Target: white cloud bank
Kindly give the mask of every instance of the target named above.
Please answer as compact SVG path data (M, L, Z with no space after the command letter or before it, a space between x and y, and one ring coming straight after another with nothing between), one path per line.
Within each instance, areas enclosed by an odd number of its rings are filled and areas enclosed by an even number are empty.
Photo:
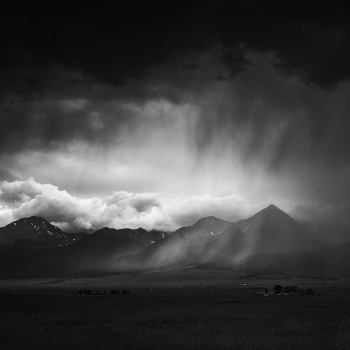
M154 193L148 192L142 193L116 192L112 195L101 198L93 198L83 199L75 197L51 184L40 184L31 177L24 181L3 182L0 186L0 227L23 217L36 216L41 217L69 232L73 232L85 230L94 231L106 226L117 229L126 227L135 228L142 227L146 229L174 230L182 226L192 224L204 216L213 215L227 220L234 221L251 216L267 204L250 204L237 196L232 194L216 196L207 194L192 196L184 194L173 194L162 192Z

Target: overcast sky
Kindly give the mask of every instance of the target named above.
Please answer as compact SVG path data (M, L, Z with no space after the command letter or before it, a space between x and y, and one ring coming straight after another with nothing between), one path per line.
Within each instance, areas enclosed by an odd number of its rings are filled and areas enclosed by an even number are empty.
M144 2L142 6L133 2L114 8L52 6L38 9L33 6L4 9L0 14L0 116L0 227L20 217L38 215L69 231L95 230L104 226L172 230L192 223L204 216L212 215L231 221L242 219L273 203L297 219L350 226L350 15L345 9L324 1L295 2L267 1L215 1Z

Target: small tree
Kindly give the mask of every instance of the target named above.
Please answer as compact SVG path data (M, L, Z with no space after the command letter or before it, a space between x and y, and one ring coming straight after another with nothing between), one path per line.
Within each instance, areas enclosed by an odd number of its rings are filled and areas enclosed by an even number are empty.
M283 286L279 285L275 285L273 288L276 296L276 294L280 294L283 289Z

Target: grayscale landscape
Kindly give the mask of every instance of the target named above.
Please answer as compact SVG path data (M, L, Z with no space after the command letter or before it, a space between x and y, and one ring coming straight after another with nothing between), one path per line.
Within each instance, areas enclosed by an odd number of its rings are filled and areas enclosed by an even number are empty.
M4 325L1 340L6 347L13 349L46 347L48 343L52 349L79 347L91 349L97 346L112 347L168 349L183 348L231 348L235 346L245 349L275 348L283 346L288 349L307 345L320 349L327 349L333 346L347 347L350 343L348 314L350 297L349 241L329 246L305 224L299 223L274 205L270 205L250 218L233 223L212 217L202 218L193 225L171 232L104 228L91 234L68 234L41 218L31 217L18 220L0 229L1 266L7 266L2 272L0 283L1 320ZM14 330L19 328L23 331L18 335ZM275 286L282 286L282 291L277 291Z
M0 349L309 349L350 349L350 87L350 12L346 6L332 1L262 1L196 0L165 2L156 0L147 2L83 3L48 2L43 4L13 2L1 5L0 18Z
M251 217L237 222L230 222L211 216L203 218L190 226L180 228L173 232L147 231L143 228L133 229L115 229L105 227L90 234L84 233L66 233L38 216L20 219L0 229L0 264L7 267L0 272L0 277L4 279L33 278L76 278L128 273L137 274L144 272L182 267L190 267L191 271L221 270L240 271L253 275L270 274L288 276L307 276L319 278L335 277L350 277L350 241L340 242L344 239L343 232L329 231L334 241L331 245L318 232L297 221L274 205L270 205Z

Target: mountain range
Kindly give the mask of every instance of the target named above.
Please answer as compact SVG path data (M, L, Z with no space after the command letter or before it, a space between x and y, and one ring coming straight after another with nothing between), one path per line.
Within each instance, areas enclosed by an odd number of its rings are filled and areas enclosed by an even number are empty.
M190 265L198 269L237 269L253 273L269 273L289 275L309 275L326 276L331 275L350 276L350 241L331 245L329 236L334 236L334 230L319 230L320 236L312 225L299 222L275 206L271 205L249 218L234 223L211 216L203 218L191 226L180 228L174 232L150 231L142 229L114 229L105 227L91 234L83 233L76 234L66 233L40 217L23 218L0 229L0 278L59 277L78 277L130 272L137 272L179 266ZM342 230L340 240L345 240L346 234Z

